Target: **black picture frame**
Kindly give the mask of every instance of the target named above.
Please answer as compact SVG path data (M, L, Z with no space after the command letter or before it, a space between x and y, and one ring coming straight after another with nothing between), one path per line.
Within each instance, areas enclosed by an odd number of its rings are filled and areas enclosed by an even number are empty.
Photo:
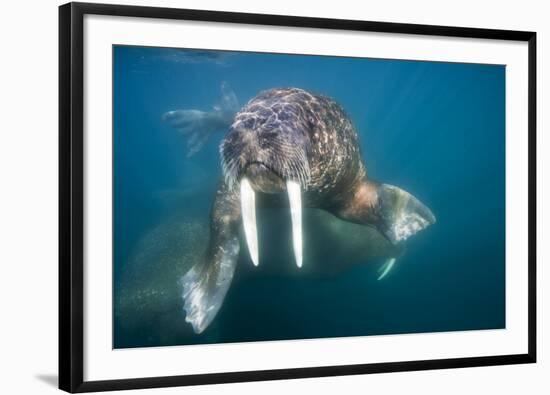
M196 10L81 3L69 3L59 7L59 388L69 392L85 392L269 380L437 369L528 363L536 363L536 33L532 32L362 21ZM528 352L523 354L349 365L188 375L97 381L84 381L83 320L83 286L84 282L83 261L84 210L83 193L84 179L83 156L84 149L83 128L83 18L87 14L181 20L314 28L484 39L522 41L528 43L528 205L529 250L528 255Z

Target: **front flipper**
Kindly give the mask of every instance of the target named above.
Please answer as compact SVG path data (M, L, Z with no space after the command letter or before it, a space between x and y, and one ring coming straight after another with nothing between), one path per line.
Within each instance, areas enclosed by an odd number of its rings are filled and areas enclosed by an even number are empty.
M343 202L336 206L333 212L341 218L356 223L374 226L394 245L405 240L419 231L436 222L435 216L425 205L409 193L397 187L386 184L381 184L370 181L362 181Z
M380 184L378 187L379 212L380 220L377 226L388 239L394 244L401 242L432 224L436 223L436 218L428 207L427 207L411 194L397 187L386 184Z
M184 309L186 313L186 321L190 323L196 333L202 333L209 325L215 317L221 306L232 280L239 253L239 243L238 232L241 215L237 191L229 191L223 183L216 193L215 200L211 211L210 238L203 260L191 269L182 277L181 282L183 289L182 296L184 300Z

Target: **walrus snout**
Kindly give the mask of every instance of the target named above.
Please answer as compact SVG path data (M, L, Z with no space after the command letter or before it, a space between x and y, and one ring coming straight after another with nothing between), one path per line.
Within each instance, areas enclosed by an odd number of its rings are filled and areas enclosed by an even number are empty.
M256 192L271 193L279 193L285 191L286 187L285 180L266 165L262 163L252 163L245 167L245 170L240 178L245 177L250 181L252 187Z
M307 157L307 144L303 144L300 129L292 129L281 123L276 125L269 122L269 118L255 117L243 117L238 116L220 147L221 161L225 182L230 189L238 185L240 189L240 197L242 221L246 240L251 259L256 266L259 261L255 206L255 196L257 192L270 193L287 193L292 222L293 242L297 267L302 267L302 204L301 195L303 190L307 190L310 177L309 163Z
M263 192L280 192L284 190L284 182L291 180L298 182L303 188L307 188L310 178L310 170L306 150L307 144L300 144L296 137L283 127L277 128L271 127L255 119L254 123L239 122L231 128L220 146L221 162L224 177L230 188L236 185L244 175L249 176L252 186Z

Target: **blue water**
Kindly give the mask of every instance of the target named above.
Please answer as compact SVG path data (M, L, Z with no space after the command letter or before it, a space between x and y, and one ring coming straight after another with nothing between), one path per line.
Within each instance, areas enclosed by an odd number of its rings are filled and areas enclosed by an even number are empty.
M204 51L118 46L114 47L114 251L113 262L115 307L114 347L129 347L371 335L503 328L505 324L505 66L489 65L313 56ZM401 187L419 198L437 216L437 223L407 240L407 250L384 280L377 281L378 262L354 266L336 274L322 277L273 275L270 271L252 268L249 260L241 258L230 290L216 319L204 333L198 336L185 321L177 280L188 268L175 254L178 240L189 236L171 223L190 220L207 221L216 181L221 175L218 145L224 134L213 134L200 152L187 159L186 138L160 118L164 112L177 109L211 109L220 97L220 86L225 80L243 105L261 90L277 87L297 87L330 96L340 103L357 127L365 163L371 178ZM280 263L293 267L294 261Z

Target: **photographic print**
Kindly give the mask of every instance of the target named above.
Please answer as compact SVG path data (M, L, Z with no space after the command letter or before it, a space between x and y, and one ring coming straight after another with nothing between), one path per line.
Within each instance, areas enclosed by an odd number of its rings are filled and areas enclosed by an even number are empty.
M505 328L505 65L192 49L113 45L113 347L125 348L268 341L498 329Z
M71 3L59 7L59 387L69 393L303 378L530 363L536 362L536 32L524 31L118 5Z

